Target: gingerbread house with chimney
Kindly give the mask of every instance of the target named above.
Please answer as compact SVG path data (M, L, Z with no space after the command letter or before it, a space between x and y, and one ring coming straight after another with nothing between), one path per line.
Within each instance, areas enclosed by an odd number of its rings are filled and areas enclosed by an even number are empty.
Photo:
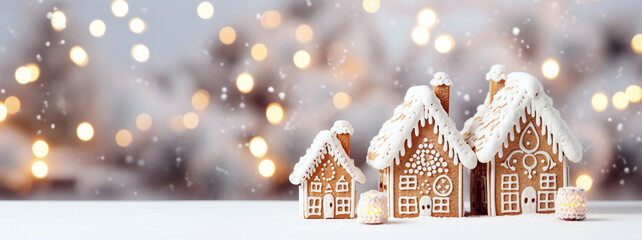
M332 218L355 218L356 193L355 182L364 183L365 177L361 170L355 166L354 160L350 158L350 136L354 132L352 127L348 121L336 121L331 130L324 130L318 133L310 147L295 166L293 171L289 177L291 183L299 186L299 201L302 216L307 219Z
M474 168L477 162L474 154L470 148L465 142L448 114L450 87L452 82L445 73L440 72L431 80L432 90L426 85L410 87L403 101L395 110L392 117L384 123L379 133L372 140L368 149L367 164L379 170L379 190L388 195L390 217L399 218L407 218L425 216L448 217L463 217L463 174L464 168Z
M486 76L490 86L489 93L484 103L477 108L477 113L465 123L462 132L464 138L475 153L479 163L471 172L471 210L473 214L486 215L512 215L530 213L553 213L555 209L555 200L557 189L568 185L568 161L577 162L582 159L582 147L558 112L553 106L552 100L546 95L540 82L528 73L514 73L508 74L505 65L494 65Z

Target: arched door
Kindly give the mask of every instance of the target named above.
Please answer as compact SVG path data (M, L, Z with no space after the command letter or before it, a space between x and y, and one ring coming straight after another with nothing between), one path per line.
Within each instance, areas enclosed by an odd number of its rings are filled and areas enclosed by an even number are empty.
M324 218L334 218L334 199L333 195L329 194L327 194L324 196L323 203L323 210Z

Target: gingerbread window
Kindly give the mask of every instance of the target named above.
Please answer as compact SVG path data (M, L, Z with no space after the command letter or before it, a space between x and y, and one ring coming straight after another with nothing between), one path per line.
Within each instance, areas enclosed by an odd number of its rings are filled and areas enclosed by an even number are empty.
M319 197L308 197L308 215L321 215L320 211L321 207L321 198Z
M337 182L336 189L337 192L347 192L348 190L348 183L345 178L344 176L341 176L340 180Z
M417 205L417 197L399 197L399 214L415 214L418 212Z
M556 189L556 174L546 174L544 173L540 175L540 189L552 189L552 190Z
M349 214L350 212L350 198L348 197L338 197L336 200L336 213L339 214Z
M399 186L400 190L416 190L417 186L417 177L413 175L402 175L401 177L400 175Z
M311 183L311 192L321 192L322 183L316 181Z
M519 181L518 180L518 175L516 174L502 174L501 179L501 190L518 190Z
M518 200L519 196L517 192L502 192L501 195L501 211L504 213L508 213L519 212L519 202Z
M551 211L555 210L555 199L556 191L538 191L538 211Z
M434 197L433 200L433 209L432 211L436 213L448 213L449 211L449 198L445 197Z

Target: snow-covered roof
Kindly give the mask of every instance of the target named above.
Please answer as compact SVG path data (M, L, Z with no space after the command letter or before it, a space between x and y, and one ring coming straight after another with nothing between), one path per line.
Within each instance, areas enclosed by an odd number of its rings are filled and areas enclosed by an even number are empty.
M502 64L494 64L486 75L486 80L491 81L498 82L502 80L506 80L507 78L508 71L506 66Z
M434 75L434 76L430 83L433 86L439 86L443 85L450 86L452 85L452 82L447 74L443 72L439 72L435 74Z
M352 135L354 131L353 127L352 126L348 121L342 120L336 120L334 124L330 131L334 133L335 134L347 134Z
M439 100L427 85L411 87L408 91L402 104L395 108L393 116L384 123L378 135L373 138L368 149L367 163L375 168L380 169L390 166L394 161L399 164L399 157L405 155L404 143L412 147L412 132L419 134L418 124L425 127L426 123L435 125L434 132L438 134L438 143L443 145L443 150L448 152L448 156L454 159L455 166L460 161L468 168L474 168L476 165L476 157L474 153L464 140L456 128L455 124L444 110Z
M294 165L294 169L289 178L290 182L294 184L299 184L310 177L315 171L318 166L325 157L326 153L329 153L339 165L343 167L358 183L365 183L365 176L360 169L355 166L354 160L349 158L340 141L331 131L323 130L317 134L310 148L306 150L306 154L300 158L298 163Z
M553 152L557 154L560 150L559 158L560 162L565 157L574 162L580 161L582 157L582 147L558 112L553 106L552 99L546 95L540 82L530 74L517 72L509 74L504 87L497 92L490 104L487 96L484 104L478 106L476 114L465 122L462 132L464 139L474 150L480 162L488 162L494 159L495 155L503 156L503 146L508 146L508 140L515 140L514 126L519 134L520 129L520 121L526 121L526 113L537 117L535 123L539 126L543 124L542 131L547 131L547 141L552 147Z

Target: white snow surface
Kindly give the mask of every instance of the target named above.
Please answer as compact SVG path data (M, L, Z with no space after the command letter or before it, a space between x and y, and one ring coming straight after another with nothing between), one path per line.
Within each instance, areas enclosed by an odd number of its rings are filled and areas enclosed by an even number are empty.
M435 74L434 75L434 76L430 83L433 86L438 86L442 85L451 86L452 84L452 82L447 74L443 72L439 72Z
M353 127L352 126L348 121L344 120L336 120L334 124L330 131L334 133L335 134L347 134L352 135L354 131Z
M486 80L490 81L491 80L495 82L498 82L502 80L506 80L507 78L508 71L506 66L502 64L494 64L486 75Z

